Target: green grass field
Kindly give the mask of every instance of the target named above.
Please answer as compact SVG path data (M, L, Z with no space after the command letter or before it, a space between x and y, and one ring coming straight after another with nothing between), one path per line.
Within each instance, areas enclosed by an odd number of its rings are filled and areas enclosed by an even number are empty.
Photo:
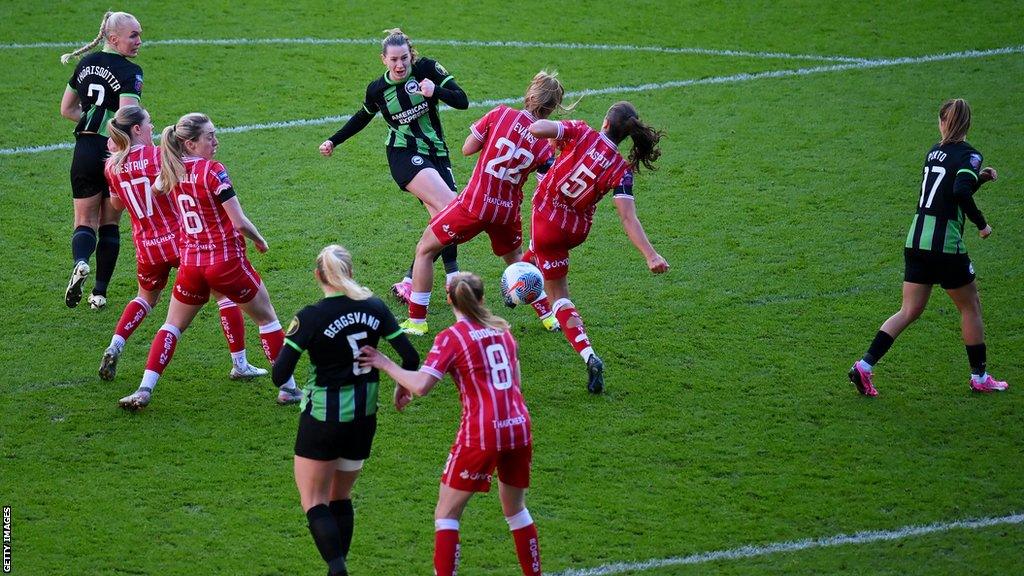
M147 42L175 39L366 38L367 43L144 45L136 61L145 69L145 104L159 128L196 109L208 113L223 132L218 157L229 169L245 209L272 246L266 255L251 254L283 322L319 295L310 271L321 246L340 241L355 254L358 279L382 295L408 264L427 213L391 182L383 152L384 123L380 119L326 160L316 149L341 123L273 129L256 125L350 114L358 108L366 84L382 70L372 38L398 24L416 40L521 41L517 47L420 43L419 50L452 70L472 102L519 97L537 69L557 69L568 91L609 90L585 97L573 115L598 125L609 104L629 98L648 122L667 131L659 170L637 179L637 210L656 248L673 265L670 274L654 277L622 232L610 200L601 204L590 240L572 254L571 293L607 366L608 392L599 398L586 394L584 367L561 336L544 333L530 310L503 310L520 342L524 391L534 419L535 457L529 507L539 526L544 569L552 574L626 563L587 574L1011 574L1024 572L1024 530L1019 519L988 527L643 570L645 561L789 541L1024 513L1024 315L1021 311L1024 96L1024 4L1008 1L949 5L924 2L559 3L426 3L388 7L307 1L217 2L134 2L118 7L139 16ZM147 411L134 415L117 409L116 400L137 387L150 341L166 310L166 297L129 342L115 383L100 382L95 371L122 307L136 292L128 218L122 221L122 251L106 310L66 309L61 301L70 266L69 149L34 152L32 147L71 142L72 125L58 115L61 91L72 71L57 59L70 48L13 45L90 40L105 5L14 0L0 4L0 101L8 111L0 131L0 326L0 505L10 507L14 574L323 574L323 566L306 528L291 474L297 409L277 407L270 381L233 384L215 307L207 307L186 334ZM991 372L1012 384L1004 395L971 395L957 311L942 291L877 368L878 399L860 398L845 377L884 319L899 307L903 241L919 195L921 158L938 137L935 117L943 99L968 98L975 112L970 140L1000 174L977 198L995 232L986 242L967 234L984 305ZM356 488L356 532L348 566L353 575L430 574L437 479L458 424L457 395L449 382L401 414L384 407L374 451ZM514 551L495 493L475 499L463 520L462 574L518 574ZM493 305L501 266L483 238L460 248L461 265L484 276ZM442 113L449 145L456 149L486 107ZM732 54L542 46L538 43L614 44L743 52ZM250 360L264 367L255 325L248 324ZM453 165L460 184L467 182L475 159L458 156ZM437 300L429 318L436 332L451 316ZM919 57L1010 47L1008 53L966 54L928 61ZM806 59L797 55L857 58L865 61Z

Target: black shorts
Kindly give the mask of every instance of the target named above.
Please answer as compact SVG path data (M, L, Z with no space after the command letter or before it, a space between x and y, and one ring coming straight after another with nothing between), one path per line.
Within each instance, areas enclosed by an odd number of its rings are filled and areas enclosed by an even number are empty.
M295 455L315 460L328 461L343 458L349 460L364 460L369 457L376 428L376 414L349 422L327 422L318 420L303 411L300 417L295 446Z
M105 198L109 197L109 188L104 175L104 162L108 155L107 144L107 138L96 134L81 134L76 136L76 140L70 172L73 198L78 199L88 198L101 194Z
M430 168L436 170L441 177L453 192L458 192L449 158L445 156L437 156L420 154L415 149L407 148L395 148L387 147L387 153L388 163L394 180L401 190L407 191L406 187L420 171Z
M975 280L975 273L973 265L967 254L944 254L912 249L904 249L905 267L904 281L912 283L930 285L939 284L943 289L952 290L968 285Z

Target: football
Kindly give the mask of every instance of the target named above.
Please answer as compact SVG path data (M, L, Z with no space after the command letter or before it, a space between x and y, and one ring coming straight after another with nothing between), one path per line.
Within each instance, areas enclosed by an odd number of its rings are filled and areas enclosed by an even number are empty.
M543 278L539 269L530 263L524 262L517 262L508 266L503 273L500 282L502 295L507 306L513 307L519 304L529 304L535 301L543 292Z

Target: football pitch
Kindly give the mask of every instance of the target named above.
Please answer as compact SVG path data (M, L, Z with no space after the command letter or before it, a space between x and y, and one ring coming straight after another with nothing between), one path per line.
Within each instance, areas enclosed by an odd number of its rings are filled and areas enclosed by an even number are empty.
M359 108L367 84L384 71L378 56L382 29L401 26L422 54L441 61L470 96L470 110L441 112L457 182L464 186L476 160L457 153L471 123L499 102L516 106L537 70L555 70L578 107L571 115L598 127L609 105L628 98L646 122L666 132L658 171L640 173L635 190L638 213L654 246L673 267L654 277L623 232L610 199L599 204L590 240L572 253L571 292L606 368L607 392L588 395L585 367L560 334L545 333L529 308L503 309L496 292L502 265L482 236L460 247L460 265L484 277L490 305L513 324L535 444L528 508L537 522L544 572L564 576L729 574L1014 574L1024 572L1024 247L1024 114L1024 3L1009 1L961 4L922 2L519 2L330 3L218 2L133 2L110 8L132 12L143 25L144 102L158 131L188 111L206 112L218 127L219 152L247 213L271 245L266 255L249 251L283 323L320 296L311 272L319 248L337 241L353 251L357 279L384 297L400 320L406 311L385 293L410 262L427 212L393 184L384 155L385 124L380 118L325 159L316 148ZM4 507L4 553L14 574L323 574L323 564L307 530L291 472L297 408L276 406L270 380L234 383L215 305L207 306L184 335L148 409L131 415L116 406L139 383L150 341L162 322L169 291L127 345L114 382L100 382L96 368L124 305L136 292L129 220L122 218L122 251L105 310L64 307L72 216L69 176L73 124L59 117L59 100L72 69L58 58L94 37L105 4L11 0L0 4L0 100L7 111L0 134L0 327L0 506ZM1011 383L1003 394L971 394L957 309L941 289L876 369L877 399L858 396L845 375L886 318L899 308L904 242L921 191L921 161L938 138L937 108L952 96L968 99L975 115L968 139L1000 174L975 197L995 232L983 242L969 222L964 237L979 277L991 373ZM430 574L437 481L458 425L459 401L450 379L400 414L382 403L374 449L354 492L355 533L348 563L352 575ZM519 574L512 541L494 493L474 498L462 520L461 574ZM429 319L435 335L450 320L438 279ZM250 362L266 368L255 325L247 323ZM433 338L413 340L423 355ZM382 401L393 385L382 375Z

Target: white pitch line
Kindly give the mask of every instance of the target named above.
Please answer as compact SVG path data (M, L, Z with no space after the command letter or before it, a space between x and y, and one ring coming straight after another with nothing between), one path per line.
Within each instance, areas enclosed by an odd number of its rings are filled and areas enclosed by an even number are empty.
M692 47L675 47L557 42L505 41L417 39L415 44L456 47L522 48L639 52L757 58L846 62L862 62L868 59L851 57L760 51L749 51ZM271 38L169 39L145 41L144 46L186 46L209 45L223 46L254 45L378 45L381 40L372 38ZM76 48L86 42L42 42L38 43L16 43L0 44L1 49Z
M816 67L737 74L731 75L628 86L617 86L569 92L564 95L569 99L598 95L634 93L694 86L744 82L764 79L803 76L822 73L896 66L1024 53L1024 45L980 51L976 50L861 62L825 65ZM219 129L221 133L241 133L260 130L329 124L347 121L348 115L244 125ZM73 148L71 142L38 146L0 149L0 156L26 154ZM521 101L521 96L512 98L485 100L470 103L469 108L488 108L501 104L513 104Z
M710 562L750 558L788 552L796 552L810 549L900 540L912 537L945 532L960 529L973 530L1002 525L1018 525L1024 522L1024 514L1014 514L1005 516L908 526L893 530L865 531L848 535L844 534L821 538L815 538L774 543L765 545L751 545L725 550L701 553L688 556L674 557L634 562L620 562L584 569L567 569L552 576L604 576L633 571L644 571L673 566L706 564Z

